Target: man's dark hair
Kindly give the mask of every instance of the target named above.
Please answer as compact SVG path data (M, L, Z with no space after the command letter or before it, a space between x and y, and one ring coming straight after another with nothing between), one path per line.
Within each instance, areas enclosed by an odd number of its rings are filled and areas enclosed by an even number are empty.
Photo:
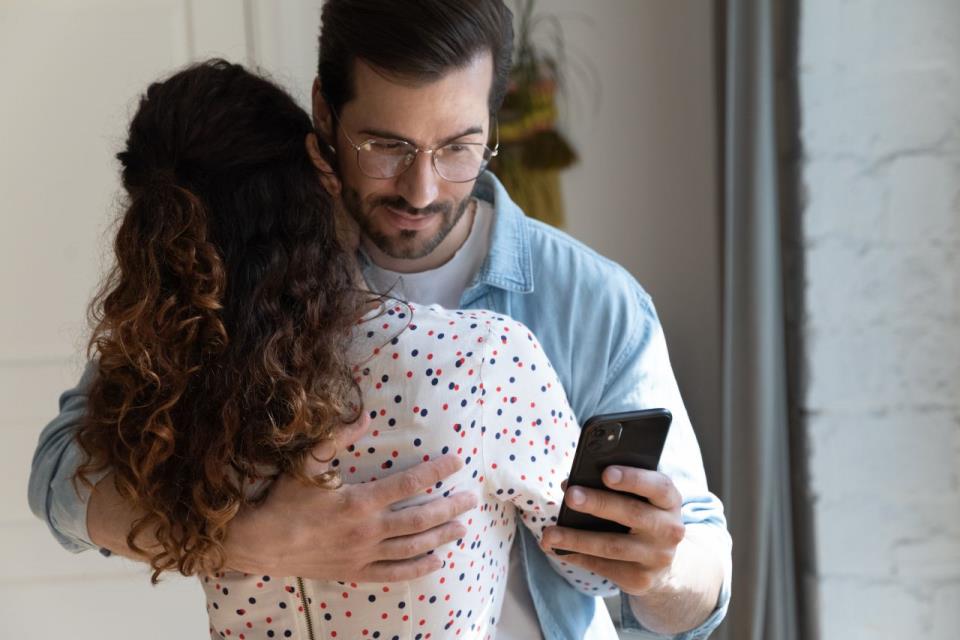
M319 49L318 73L321 83L321 93L330 108L337 112L354 97L354 62L359 59L388 74L418 82L432 82L450 71L465 66L478 54L489 51L493 59L493 78L488 101L491 114L495 114L503 102L511 69L513 44L513 16L502 0L327 0L323 7Z

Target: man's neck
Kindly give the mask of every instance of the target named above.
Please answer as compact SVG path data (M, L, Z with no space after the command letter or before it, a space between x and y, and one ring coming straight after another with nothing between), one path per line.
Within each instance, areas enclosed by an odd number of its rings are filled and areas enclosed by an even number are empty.
M423 257L414 259L404 259L391 257L379 249L368 238L363 237L361 242L364 250L373 262L382 269L399 273L416 273L428 271L441 267L453 258L469 237L472 229L477 207L476 199L472 198L464 214L450 232L433 251Z

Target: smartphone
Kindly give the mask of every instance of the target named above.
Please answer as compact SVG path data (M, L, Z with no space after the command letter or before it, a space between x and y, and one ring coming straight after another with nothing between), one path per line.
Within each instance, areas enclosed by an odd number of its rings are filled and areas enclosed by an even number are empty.
M607 466L616 465L656 470L673 416L668 409L658 408L595 416L589 419L582 429L567 485L609 490L602 482L602 473ZM560 526L600 532L626 532L630 529L618 523L573 510L563 503L556 523ZM570 552L554 548L555 553L561 556ZM628 494L640 501L644 498Z

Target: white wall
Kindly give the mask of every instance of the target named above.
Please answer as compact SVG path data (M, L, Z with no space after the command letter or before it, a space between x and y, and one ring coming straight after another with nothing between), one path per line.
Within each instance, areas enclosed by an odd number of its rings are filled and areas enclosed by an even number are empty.
M956 638L960 627L960 312L960 2L955 1L806 0L802 4L801 53L802 139L806 152L803 174L808 200L804 216L807 276L806 291L809 388L805 400L812 454L810 466L815 509L822 638L852 640L944 640Z
M74 556L60 549L25 504L29 464L40 428L56 413L56 396L78 378L86 333L84 311L109 250L110 222L116 214L117 168L114 158L140 91L153 79L192 60L218 54L242 62L257 61L305 102L313 75L320 0L139 0L135 3L118 0L2 0L0 8L0 215L6 232L0 235L0 293L7 302L0 318L0 459L9 479L0 486L0 636L27 640L60 637L92 639L203 637L206 626L201 595L192 580L167 578L159 588L150 588L146 572L129 563L89 553ZM569 41L595 64L603 93L594 111L591 98L581 95L579 108L573 106L563 122L583 161L565 176L570 232L629 268L654 296L666 328L677 373L695 424L709 427L717 415L718 289L714 155L711 6L698 0L663 2L604 0L589 6L589 21L566 20ZM574 0L542 0L543 9L563 15L584 10L585 4Z
M214 50L236 56L245 55L242 4L230 1L137 0L136 4L119 0L4 0L0 5L0 202L4 233L0 234L0 293L4 302L0 325L0 463L6 475L0 491L0 638L37 639L199 638L205 636L206 620L201 591L193 580L167 578L159 588L150 587L147 572L118 559L107 560L92 552L73 556L61 549L27 507L26 488L30 462L40 429L56 412L57 395L77 379L86 335L85 307L98 279L118 187L116 154L138 94L156 77L188 62L191 54Z
M540 0L541 9L562 16L572 52L587 57L595 67L600 92L596 102L586 91L590 85L575 82L562 124L582 158L580 163L564 175L563 187L570 233L630 270L653 297L665 329L675 373L703 449L709 475L719 474L720 363L720 224L718 203L714 9L713 3L700 0L645 1L631 0L602 0L588 5L580 0Z

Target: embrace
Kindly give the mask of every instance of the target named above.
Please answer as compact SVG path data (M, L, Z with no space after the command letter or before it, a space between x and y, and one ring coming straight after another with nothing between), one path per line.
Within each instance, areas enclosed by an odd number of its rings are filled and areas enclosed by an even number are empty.
M119 158L126 200L115 238L115 264L91 306L94 325L88 367L40 438L30 478L30 504L65 549L119 554L149 564L154 580L170 571L198 577L205 591L212 638L614 639L618 636L601 597L622 593L622 625L664 638L703 639L723 620L729 598L730 541L721 503L708 489L700 453L669 362L664 336L650 297L625 270L554 229L525 217L487 167L498 145L496 114L506 93L513 46L512 14L499 0L329 0L324 5L311 115L270 80L221 59L199 63L152 84L141 98ZM604 473L605 490L566 485L582 424L592 416L651 407L669 408L674 420L657 471L612 465ZM561 505L623 524L624 534L556 526Z

